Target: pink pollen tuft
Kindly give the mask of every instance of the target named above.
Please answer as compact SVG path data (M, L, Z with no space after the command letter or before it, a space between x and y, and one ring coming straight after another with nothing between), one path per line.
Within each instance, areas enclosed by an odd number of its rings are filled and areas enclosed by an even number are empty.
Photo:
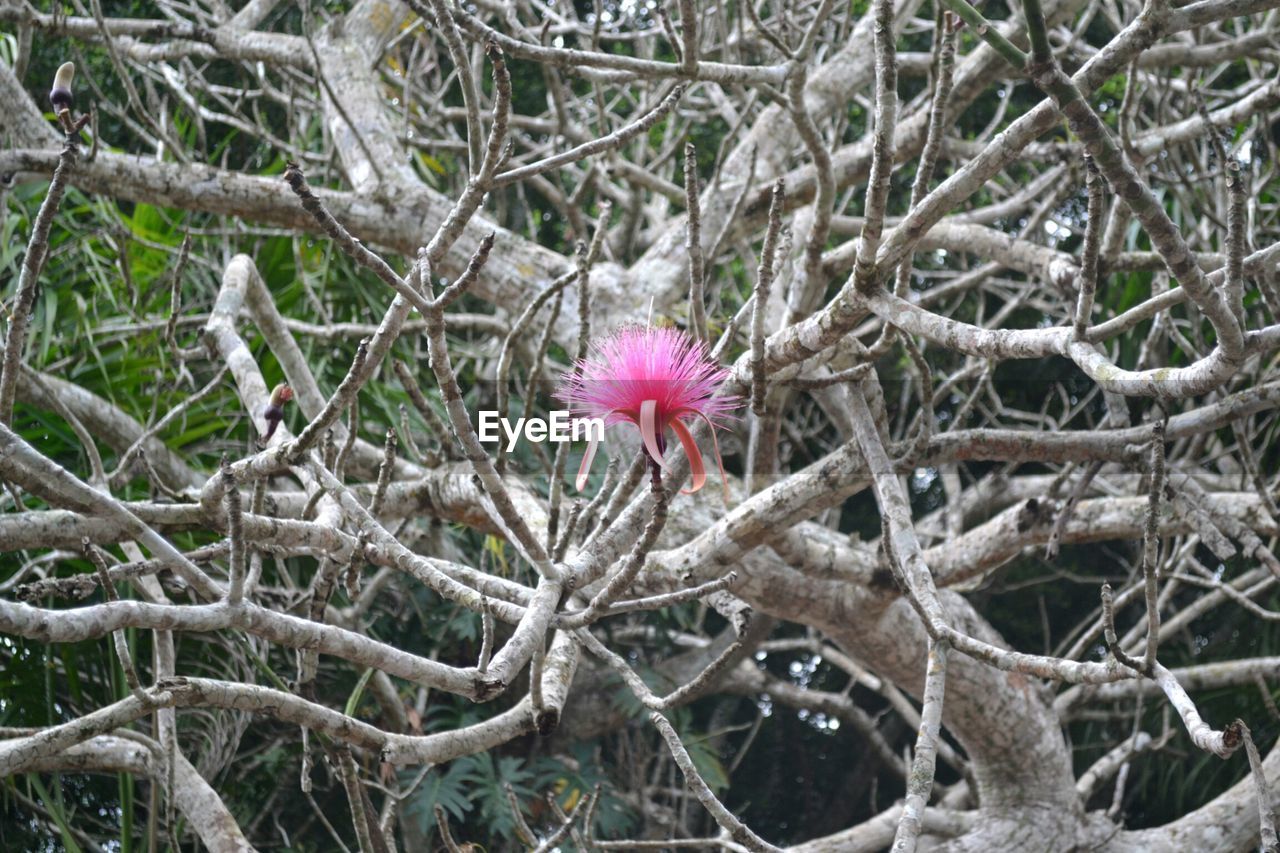
M691 463L694 492L705 482L705 467L686 424L705 419L714 432L740 404L740 398L716 394L730 373L710 359L706 346L677 329L624 326L594 343L592 350L565 379L557 397L569 405L575 418L602 418L606 424L631 423L640 429L648 454L658 466L664 467L665 433L669 426L680 441ZM589 447L578 477L578 489L583 488L595 447Z

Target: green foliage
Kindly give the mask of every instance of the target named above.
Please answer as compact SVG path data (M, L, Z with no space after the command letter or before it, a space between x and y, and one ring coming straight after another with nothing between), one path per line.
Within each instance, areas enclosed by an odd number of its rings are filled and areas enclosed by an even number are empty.
M434 829L434 807L439 804L455 820L465 820L472 809L471 794L474 787L480 780L480 775L468 757L450 763L444 770L433 769L417 794L409 800L406 809L406 818L416 820L423 834L430 834ZM413 774L402 772L401 783L410 783Z
M510 756L494 757L491 753L483 752L455 760L444 769L432 769L416 794L408 800L406 817L417 821L420 831L429 836L436 831L434 809L438 805L445 809L451 819L465 825L464 829L453 829L456 838L515 839L515 819L510 809L504 785L509 785L521 801L532 798L537 793L526 784L533 778L533 772L525 767L524 759ZM401 774L402 782L416 774L406 772Z
M681 731L682 740L696 769L713 793L723 792L728 786L729 782L728 774L722 762L717 748L713 746L708 737L702 737ZM676 716L678 721L687 715L681 714Z
M82 849L71 832L71 827L75 817L73 808L69 811L67 806L63 799L61 786L54 786L54 796L50 796L49 792L38 775L30 773L27 777L32 787L37 792L40 803L52 818L60 833L63 849L68 853L81 853Z
M594 837L607 839L625 837L636 823L636 815L615 793L611 777L602 769L597 753L599 744L588 742L576 742L569 748L569 762L551 758L540 758L534 764L536 776L532 784L533 789L552 793L566 812L571 811L584 795L598 791L600 799L595 805L592 822Z

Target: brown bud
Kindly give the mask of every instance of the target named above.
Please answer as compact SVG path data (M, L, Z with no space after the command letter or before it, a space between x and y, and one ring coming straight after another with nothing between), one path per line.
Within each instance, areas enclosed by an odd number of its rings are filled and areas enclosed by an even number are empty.
M72 104L72 83L75 71L74 63L66 62L61 65L56 72L54 82L49 97L52 104L57 112L70 109Z

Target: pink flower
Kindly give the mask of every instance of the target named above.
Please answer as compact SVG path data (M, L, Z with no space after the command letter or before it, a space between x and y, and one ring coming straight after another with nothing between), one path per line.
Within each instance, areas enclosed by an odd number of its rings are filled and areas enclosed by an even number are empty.
M710 426L722 483L726 479L714 432L741 402L737 397L715 395L729 374L711 359L706 347L677 329L624 326L593 344L591 353L568 374L557 396L569 405L575 418L602 418L606 424L631 423L638 427L651 463L666 469L664 457L667 427L679 438L691 465L692 487L685 492L695 492L706 483L706 470L700 453L686 423L700 418ZM590 441L576 480L578 490L583 490L598 442Z

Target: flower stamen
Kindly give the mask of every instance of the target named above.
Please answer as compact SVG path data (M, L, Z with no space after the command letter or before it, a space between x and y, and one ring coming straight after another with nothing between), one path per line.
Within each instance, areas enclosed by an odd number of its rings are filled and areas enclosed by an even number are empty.
M712 360L704 343L695 341L677 329L626 326L597 341L590 355L576 363L557 396L571 405L576 417L603 418L606 424L630 423L639 429L643 449L655 471L671 470L665 457L667 428L671 428L690 462L691 484L683 493L697 492L707 482L706 465L686 421L703 420L710 428L716 459L727 501L727 484L715 430L741 402L737 397L717 395L729 373ZM599 441L590 439L576 479L577 489L584 489Z

